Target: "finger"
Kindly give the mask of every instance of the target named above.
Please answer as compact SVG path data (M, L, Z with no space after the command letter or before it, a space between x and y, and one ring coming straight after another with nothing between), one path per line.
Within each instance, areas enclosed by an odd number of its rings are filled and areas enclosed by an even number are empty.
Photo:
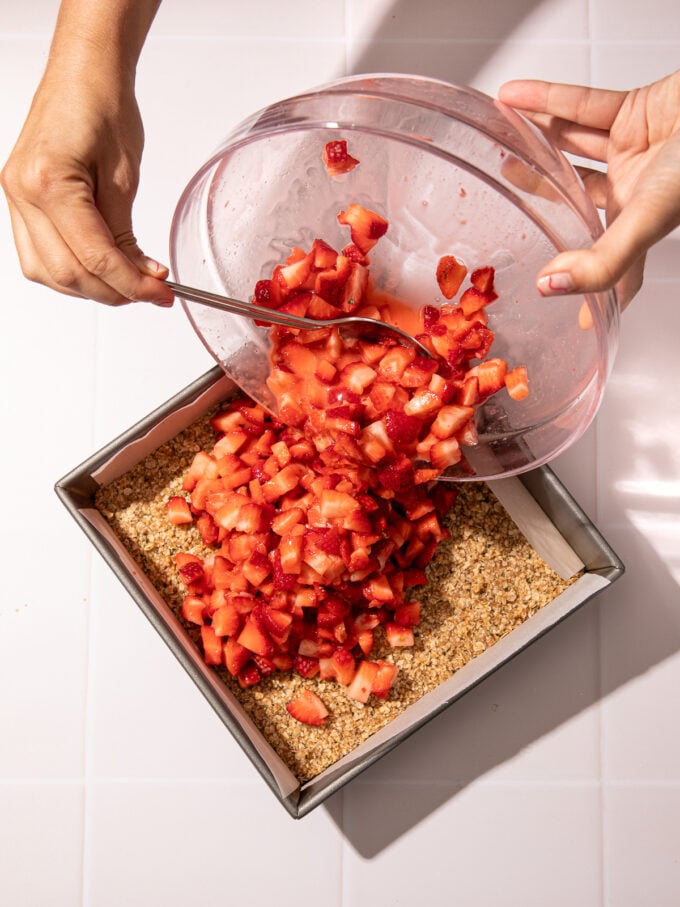
M85 270L64 241L50 220L38 209L33 206L17 206L17 219L23 227L18 227L17 233L21 238L20 258L25 275L32 280L43 284L61 293L90 299L108 305L125 305L132 301L118 293L111 287Z
M596 207L603 209L607 208L608 198L608 181L607 174L601 171L589 168L577 166L576 169L580 176L584 184L585 189Z
M68 196L60 192L46 199L43 206L46 215L51 221L62 239L89 277L84 277L82 272L76 271L73 275L75 282L70 288L89 296L81 282L91 285L91 277L109 286L119 298L129 301L148 301L166 304L172 302L172 293L163 283L143 274L115 243L111 232L84 185Z
M544 113L585 126L602 130L609 130L617 115L626 96L626 92L591 88L582 86L536 80L515 80L506 83L499 89L499 99L511 106L540 113Z
M564 119L547 115L528 112L526 116L549 138L551 142L563 151L601 162L606 160L609 136L608 131L582 126Z
M134 190L124 191L117 188L103 193L98 193L95 200L97 208L110 231L115 244L143 275L162 280L168 277L169 269L165 265L150 257L146 256L140 248L134 235L132 227L132 205L134 198ZM168 299L166 295L164 302Z
M624 293L622 303L626 304L639 288L641 277L640 263L648 249L674 226L679 218L677 212L669 200L646 193L640 193L631 199L590 250L575 250L562 253L546 265L538 275L537 284L540 292L546 296L593 292L609 289L623 282Z

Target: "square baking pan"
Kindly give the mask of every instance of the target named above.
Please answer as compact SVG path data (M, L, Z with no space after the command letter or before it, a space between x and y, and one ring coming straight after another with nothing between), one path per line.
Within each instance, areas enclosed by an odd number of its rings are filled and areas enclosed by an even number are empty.
M579 575L563 592L412 705L351 752L308 781L301 784L257 728L238 700L203 659L178 618L121 542L94 503L99 487L108 485L235 392L235 385L216 366L62 478L54 489L63 503L162 637L290 815L299 819L518 653L622 575L624 568L622 562L548 467L542 467L516 478L498 480L487 484L537 553L563 578Z

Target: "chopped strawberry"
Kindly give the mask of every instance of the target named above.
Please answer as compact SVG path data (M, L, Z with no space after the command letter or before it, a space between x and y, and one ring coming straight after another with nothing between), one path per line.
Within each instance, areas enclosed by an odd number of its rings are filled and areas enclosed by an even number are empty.
M188 595L183 600L181 608L181 614L184 619L197 625L202 626L204 621L204 615L205 603L202 597L194 595Z
M385 633L389 644L393 647L410 647L414 645L414 635L412 629L393 622L389 622L385 624Z
M325 144L322 155L323 161L329 175L334 176L340 175L349 172L359 164L358 160L348 154L346 140L335 140Z
M450 299L456 295L467 273L467 268L452 255L447 255L440 258L436 271L436 278L440 289L445 298Z
M506 387L511 398L517 400L521 400L528 396L529 392L527 373L526 367L522 366L518 366L507 372L504 379Z
M183 496L173 496L166 502L166 508L169 521L174 525L180 525L193 522L193 517L187 501Z
M217 665L221 664L223 655L222 650L222 642L210 626L204 625L201 628L201 636L203 648L204 662L209 665Z
M472 284L475 288L483 293L493 292L495 271L493 267L487 266L476 269L472 272L470 280Z
M376 213L358 204L350 204L346 210L340 212L337 219L339 223L350 227L352 242L365 254L369 252L375 244L387 231L388 223L385 219Z
M300 696L290 702L286 705L286 709L290 715L298 721L305 724L313 726L319 726L324 725L329 714L328 710L320 698L309 689L305 689Z
M375 663L379 666L372 684L371 693L382 700L386 698L396 679L398 672L398 666L384 660L379 660Z
M347 694L350 698L363 703L367 702L370 695L379 670L379 666L373 662L362 660L359 665L353 679L347 688Z

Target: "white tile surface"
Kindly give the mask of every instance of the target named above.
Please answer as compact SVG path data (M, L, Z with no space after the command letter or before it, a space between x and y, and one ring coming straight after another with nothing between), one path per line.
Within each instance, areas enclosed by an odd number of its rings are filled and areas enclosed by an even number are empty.
M341 867L342 837L326 811L319 810L302 823L294 823L261 784L242 784L209 780L190 783L96 783L91 786L87 812L88 832L88 866L85 884L85 903L103 907L147 907L149 903L222 907L226 902L248 904L273 902L286 906L322 900L329 907L342 905Z
M604 858L605 904L620 907L637 907L641 904L653 904L657 907L675 907L680 893L680 833L677 819L680 808L680 786L676 785L607 785L604 797L604 820L605 849Z
M89 727L88 740L89 770L94 778L225 778L251 781L258 777L254 768L148 621L105 564L98 557L93 570L93 596L98 605L92 616Z
M13 907L37 907L48 904L58 907L71 907L82 902L83 792L82 783L35 783L13 784L0 781L0 902Z
M181 312L134 306L116 312L54 295L23 280L14 254L7 213L0 204L0 263L4 280L0 335L0 462L4 473L0 613L0 903L18 907L113 907L161 902L168 907L223 904L226 897L258 907L276 899L283 907L321 898L332 907L353 907L366 899L381 904L527 905L621 907L680 903L680 826L678 700L680 685L680 460L680 409L674 389L680 385L678 231L649 254L647 286L625 318L620 352L597 424L553 467L629 566L627 577L505 667L300 824L288 818L157 635L63 510L51 489L56 479L213 364ZM165 0L143 54L137 84L147 135L134 227L147 252L166 261L170 219L179 194L200 163L240 120L268 103L350 71L387 70L420 72L494 92L505 79L531 76L623 88L652 81L679 65L680 24L674 0L651 0L643 6L617 0L516 0L456 5L444 0L350 0L329 4L257 0L245 5L214 0ZM10 153L43 68L57 0L37 0L30 4L0 4L0 160Z
M464 788L434 783L379 784L369 787L358 781L345 794L347 813L344 875L347 906L367 902L416 905L424 898L435 907L459 904L492 907L501 904L508 907L566 907L601 904L601 861L599 791L593 786L567 785L556 787L538 784L529 786L476 785ZM388 889L393 899L384 900Z

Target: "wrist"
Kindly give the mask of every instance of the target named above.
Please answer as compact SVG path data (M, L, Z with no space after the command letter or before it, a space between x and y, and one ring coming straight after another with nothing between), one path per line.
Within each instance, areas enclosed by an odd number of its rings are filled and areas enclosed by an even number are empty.
M135 78L137 64L146 36L161 0L62 0L47 65L46 74L57 72L60 77L72 75L79 78L122 80L132 85Z

